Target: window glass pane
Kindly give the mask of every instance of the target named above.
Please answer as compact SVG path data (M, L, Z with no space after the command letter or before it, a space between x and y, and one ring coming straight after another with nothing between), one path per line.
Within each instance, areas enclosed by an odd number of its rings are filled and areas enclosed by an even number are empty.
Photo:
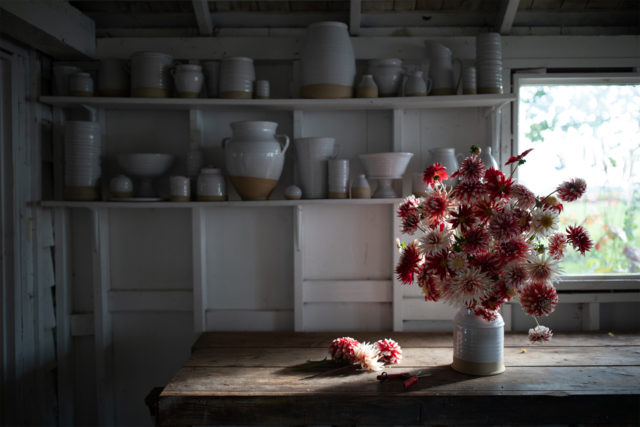
M561 182L574 177L581 177L587 181L587 193L578 201L564 204L561 227L577 223L583 224L588 230L595 244L595 248L584 256L569 250L562 263L565 274L585 274L640 273L640 85L525 85L519 89L518 152L531 148L535 148L526 158L526 163L518 168L518 180L540 196L551 193Z

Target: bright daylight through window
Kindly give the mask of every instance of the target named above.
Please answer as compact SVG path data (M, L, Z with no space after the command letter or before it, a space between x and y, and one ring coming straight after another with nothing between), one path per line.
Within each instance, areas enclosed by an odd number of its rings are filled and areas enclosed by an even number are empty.
M585 258L575 251L568 252L563 262L563 273L571 275L582 274L596 275L609 274L640 274L640 81L605 84L594 79L590 82L555 79L551 81L522 78L519 89L517 153L530 148L535 149L526 157L526 163L518 169L518 179L535 193L542 195L551 193L559 180L581 177L587 181L587 191L580 201L565 204L562 217L566 224L559 224L563 228L572 223L582 223L589 232L595 245Z

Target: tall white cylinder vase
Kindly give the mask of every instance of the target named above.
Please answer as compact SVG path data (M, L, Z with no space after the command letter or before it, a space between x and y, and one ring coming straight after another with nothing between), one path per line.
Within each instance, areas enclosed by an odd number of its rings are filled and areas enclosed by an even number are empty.
M505 369L504 362L504 322L499 313L494 321L488 321L474 314L466 308L461 308L454 318L453 345L454 350L452 368L459 372L474 375L493 375L502 373Z
M325 98L329 99L342 98L351 98L353 94L354 81L356 74L355 58L346 23L328 21L314 23L308 26L304 44L301 54L301 97L306 98Z

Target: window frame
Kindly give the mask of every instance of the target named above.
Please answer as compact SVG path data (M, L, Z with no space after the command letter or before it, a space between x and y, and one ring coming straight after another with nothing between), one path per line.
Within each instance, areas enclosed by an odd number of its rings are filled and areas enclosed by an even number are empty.
M607 85L640 84L640 73L513 73L513 91L517 100L513 103L512 128L512 136L509 149L513 155L518 152L519 138L519 127L520 87L527 85L598 85L602 84ZM561 275L559 282L556 287L560 291L640 291L640 273L631 273L627 274L607 274ZM628 301L628 294L620 294L620 301Z

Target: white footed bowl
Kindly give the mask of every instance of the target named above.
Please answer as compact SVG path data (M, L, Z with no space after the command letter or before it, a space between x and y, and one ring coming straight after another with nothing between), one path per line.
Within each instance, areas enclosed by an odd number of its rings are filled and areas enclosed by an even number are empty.
M364 167L367 177L372 178L400 178L404 173L413 154L414 153L402 152L385 152L379 153L360 154L359 157Z

